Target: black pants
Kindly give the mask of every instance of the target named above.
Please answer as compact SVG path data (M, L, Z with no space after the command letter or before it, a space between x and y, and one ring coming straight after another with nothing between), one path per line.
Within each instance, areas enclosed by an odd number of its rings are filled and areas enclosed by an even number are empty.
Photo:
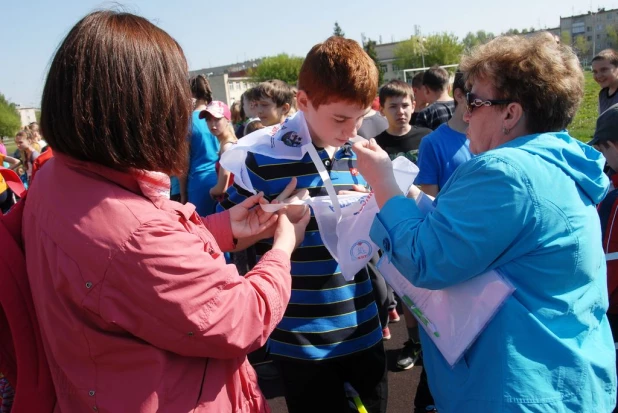
M390 286L386 282L384 278L377 269L377 263L380 257L376 253L367 267L372 285L374 298L378 307L379 317L382 328L386 328L388 325L389 316L388 312L398 306L394 296L394 292Z
M344 388L344 382L350 383L358 393L364 405L369 413L385 413L387 404L388 392L386 360L383 343L381 342L371 348L349 356L328 361L313 362L279 361L285 390L285 397L289 413L335 413L350 412Z
M426 370L424 366L420 376L419 382L414 400L414 413L422 413L426 412L426 407L434 404L434 400L430 392L427 377Z

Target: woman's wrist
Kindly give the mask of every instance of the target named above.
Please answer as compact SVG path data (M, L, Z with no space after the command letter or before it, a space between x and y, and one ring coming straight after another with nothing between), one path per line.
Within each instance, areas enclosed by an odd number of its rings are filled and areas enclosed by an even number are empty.
M374 192L376 199L377 204L380 209L392 198L398 195L403 195L398 185L394 180L387 180L382 184L374 188L372 188Z

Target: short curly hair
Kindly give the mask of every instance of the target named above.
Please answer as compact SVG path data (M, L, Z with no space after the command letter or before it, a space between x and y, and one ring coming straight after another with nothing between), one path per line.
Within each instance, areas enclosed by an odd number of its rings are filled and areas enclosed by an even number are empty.
M528 38L515 36L502 36L474 49L462 58L460 68L464 73L468 90L477 79L487 81L492 84L497 94L496 99L512 100L519 103L525 112L526 128L530 133L539 133L564 130L573 119L582 101L584 90L584 76L576 56L569 46L561 45L544 35L537 35Z

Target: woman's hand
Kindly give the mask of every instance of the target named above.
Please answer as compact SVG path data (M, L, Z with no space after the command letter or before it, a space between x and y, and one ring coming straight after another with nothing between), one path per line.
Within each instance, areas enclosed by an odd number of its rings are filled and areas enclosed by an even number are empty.
M363 177L368 183L374 191L379 208L380 208L391 198L396 195L400 195L401 192L395 180L392 163L388 155L377 143L374 138L368 141L364 140L354 144L353 149L357 156L357 168Z
M269 203L263 198L263 191L250 197L239 204L229 209L232 232L233 237L238 239L255 236L268 230L277 220L277 215L272 213L267 212L260 208L258 204L265 204Z
M302 242L304 238L306 228L311 216L309 208L305 209L304 213L297 222L291 222L286 209L279 211L279 217L274 236L273 247L271 248L282 250L290 256L296 247L298 247Z

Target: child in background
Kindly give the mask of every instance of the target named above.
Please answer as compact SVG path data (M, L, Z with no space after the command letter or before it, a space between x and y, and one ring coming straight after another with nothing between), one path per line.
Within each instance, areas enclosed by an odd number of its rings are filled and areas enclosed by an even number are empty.
M598 97L598 113L601 114L611 106L618 103L618 52L612 49L604 49L591 60L592 72L594 80L598 83L601 88Z
M253 97L253 93L254 89L252 88L245 91L242 95L240 101L240 115L242 120L242 124L234 131L236 135L239 139L248 134L245 129L247 124L254 120L258 120L256 113L257 107L257 103Z
M231 119L231 123L234 130L234 134L238 137L237 131L238 131L240 127L243 127L243 119L241 116L241 105L240 101L234 101L230 107Z
M38 158L39 152L36 148L36 143L31 133L25 130L22 130L17 133L15 138L15 142L20 153L21 162L24 166L26 172L28 185L31 179L33 162Z
M258 118L248 123L245 128L245 134L248 135L252 133L265 127Z
M271 126L282 123L288 117L294 101L294 92L288 84L280 80L275 79L260 83L253 90L252 94L257 103L257 108L256 113L262 123L265 127Z
M226 150L227 150L238 141L230 125L231 115L229 107L224 103L220 101L211 101L199 115L199 119L206 119L207 124L210 131L218 140L220 149L219 152L219 159ZM233 181L230 182L230 172L221 167L217 162L218 175L217 184L209 190L211 198L222 201L226 191Z
M399 156L404 156L416 164L418 150L422 138L432 132L431 129L420 127L410 125L410 120L415 107L413 89L409 84L400 80L391 80L382 87L379 94L380 112L385 118L388 124L388 128L384 131L375 137L376 141L389 155L393 159Z

